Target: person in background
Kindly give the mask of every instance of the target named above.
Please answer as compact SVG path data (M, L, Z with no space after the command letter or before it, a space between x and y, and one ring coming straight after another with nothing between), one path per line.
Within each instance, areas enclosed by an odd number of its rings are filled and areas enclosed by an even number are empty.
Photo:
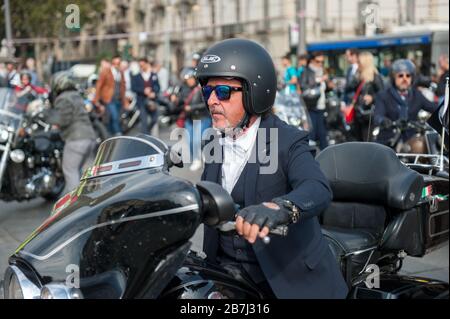
M310 133L310 139L315 142L319 141L319 148L322 150L328 146L327 134L328 134L325 122L324 112L326 107L326 97L325 93L329 86L328 76L325 72L324 67L325 57L322 52L314 52L311 56L308 65L302 73L302 76L300 80L300 86L302 89L302 97L308 109L312 124L312 129Z
M158 79L156 78L155 80L151 65L147 58L143 57L139 59L139 61L141 72L131 78L131 89L136 95L136 103L140 111L141 132L144 134L150 134L154 126L157 122L158 117L158 113L154 103L152 103L156 98L157 94L154 90L158 90L158 84L153 82ZM151 121L149 126L148 117L150 117Z
M297 91L298 77L296 68L292 66L291 60L289 55L286 55L282 57L282 65L285 69L284 74L284 82L286 93L291 94L295 94Z
M158 77L160 88L160 92L166 92L169 86L169 76L170 76L168 71L159 61L155 61L154 63L155 67L155 71Z
M84 105L84 99L76 89L76 85L69 72L63 71L54 74L51 80L51 91L54 98L53 106L48 121L55 128L61 130L62 137L65 143L63 153L62 166L66 185L64 192L66 193L74 189L79 183L81 175L81 170L84 164L90 159L95 146L95 133L90 119Z
M123 73L120 69L121 57L117 55L111 59L111 67L106 67L106 65L102 67L102 71L96 84L96 94L93 101L94 105L106 105L106 110L109 120L108 127L111 134L116 136L121 135L120 116L123 105L125 105L125 92L126 90L125 77Z
M354 83L354 79L357 75L358 65L358 50L353 48L345 50L345 56L347 61L350 65L347 70L346 73L346 85L344 91L344 101L346 105L350 104L355 93L354 87L351 87L351 83Z
M422 94L418 88L414 86L414 78L416 74L416 70L415 66L410 60L404 59L400 59L393 62L391 73L391 86L378 93L375 99L374 124L381 127L380 133L378 135L376 141L383 144L387 144L394 134L390 126L393 121L411 122L417 120L417 115L421 109L431 113L435 112L437 108L437 104L430 101ZM415 129L407 129L402 134L401 138L403 142L407 142L415 133Z
M21 81L20 85L16 86L15 89L16 92L19 96L23 94L29 93L35 96L35 95L48 93L47 89L35 85L31 83L32 76L26 71L22 71L20 75L20 81Z
M21 71L24 71L30 75L31 77L31 81L29 82L33 85L38 85L38 76L36 70L36 66L35 59L31 57L30 57L26 59L24 69Z
M6 67L7 72L6 77L7 86L11 88L13 88L16 86L20 85L20 75L16 68L16 61L12 60L11 60L7 62Z
M383 67L380 68L380 74L384 77L382 78L388 79L390 74L390 70L392 65L392 62L390 58L388 57L384 57L383 62Z
M298 56L297 69L297 78L300 79L303 71L307 65L308 63L308 56L307 54L303 54ZM298 85L299 89L299 93L301 93L301 89L300 85Z
M129 67L129 62L125 60L122 60L120 63L120 70L123 74L124 76L126 92L131 90L131 73Z
M377 93L384 89L383 81L374 63L374 56L369 52L360 52L358 58L358 69L357 76L353 78L349 86L355 93L352 100L352 105L355 109L355 118L353 124L354 135L358 141L370 141L370 127L372 123L373 108L375 103L375 97Z

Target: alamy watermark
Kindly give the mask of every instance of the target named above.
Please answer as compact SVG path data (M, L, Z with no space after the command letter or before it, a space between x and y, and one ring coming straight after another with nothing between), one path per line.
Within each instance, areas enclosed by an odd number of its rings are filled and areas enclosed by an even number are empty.
M379 267L375 264L369 264L364 272L369 273L364 282L367 288L371 289L376 288L376 289L380 288L380 271Z
M366 6L361 12L362 16L365 17L365 21L366 27L370 28L374 28L376 29L380 25L379 20L379 5L374 3L371 3Z
M72 264L67 265L65 272L69 274L66 278L66 282L65 283L66 287L79 289L80 287L80 270L78 265Z
M68 4L65 10L66 17L65 18L65 26L71 31L79 31L80 29L80 9L78 5L74 4Z
M231 138L225 142L225 138L220 135L216 129L212 128L208 128L201 133L201 120L193 120L193 132L192 137L187 129L181 128L177 128L171 131L170 140L176 142L172 147L173 150L181 155L182 160L185 164L190 163L194 160L202 160L208 164L215 163L222 164L223 161L232 162L238 160L237 154L240 150L236 143L230 142ZM256 135L253 147L249 151L247 163L251 164L256 163L260 163L259 174L274 174L278 168L278 148L279 150L278 128L271 128L269 129L259 128ZM232 148L234 152L230 152L231 157L224 158L224 143L228 143L228 147ZM192 152L191 149L191 142L192 144Z

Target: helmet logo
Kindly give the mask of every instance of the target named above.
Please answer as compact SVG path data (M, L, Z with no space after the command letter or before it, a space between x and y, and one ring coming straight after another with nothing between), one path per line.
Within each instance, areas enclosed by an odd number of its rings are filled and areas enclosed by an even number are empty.
M201 62L204 63L216 63L222 60L221 59L219 56L215 55L207 55L203 57L202 56Z

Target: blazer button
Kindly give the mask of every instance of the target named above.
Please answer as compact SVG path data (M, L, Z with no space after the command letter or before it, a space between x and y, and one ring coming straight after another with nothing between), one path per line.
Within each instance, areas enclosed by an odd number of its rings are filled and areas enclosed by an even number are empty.
M234 239L237 240L241 239L240 238L240 236L238 235L234 235Z
M242 252L242 250L241 249L237 249L236 252L237 254L241 254Z

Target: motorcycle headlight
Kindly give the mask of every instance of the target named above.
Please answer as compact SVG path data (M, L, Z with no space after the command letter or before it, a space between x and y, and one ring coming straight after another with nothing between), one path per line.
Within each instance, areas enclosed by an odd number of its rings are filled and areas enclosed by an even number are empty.
M6 129L2 128L0 128L0 143L2 143L7 142L9 137L9 133Z
M70 288L63 284L48 284L41 289L40 298L43 299L83 299L83 296L80 290L75 288Z
M20 149L15 149L17 150L13 150L10 154L10 157L13 162L18 163L22 163L25 159L25 155L24 151Z
M376 137L379 135L380 131L380 127L375 127L375 128L372 133L373 136Z
M422 122L426 122L429 118L431 114L428 112L424 110L420 110L418 114L418 119Z
M30 281L20 269L16 266L9 266L5 272L4 289L5 299L35 299L39 298L40 294L40 290L34 283Z

